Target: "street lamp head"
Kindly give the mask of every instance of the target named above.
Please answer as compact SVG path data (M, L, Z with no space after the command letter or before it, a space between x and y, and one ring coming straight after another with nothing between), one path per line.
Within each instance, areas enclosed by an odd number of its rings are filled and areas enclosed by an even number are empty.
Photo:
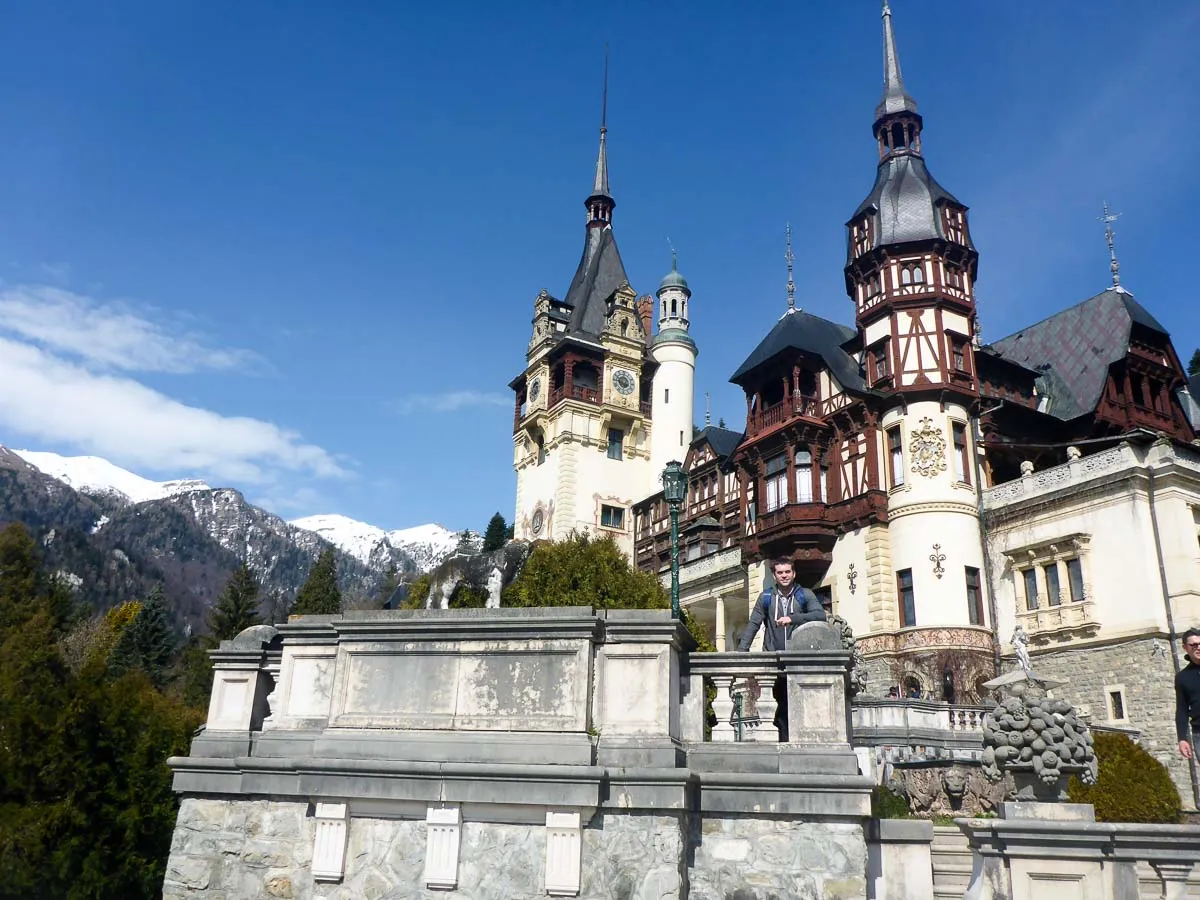
M677 504L682 503L685 497L688 483L688 475L679 461L673 460L667 463L662 475L662 481L664 492L664 497L668 504Z

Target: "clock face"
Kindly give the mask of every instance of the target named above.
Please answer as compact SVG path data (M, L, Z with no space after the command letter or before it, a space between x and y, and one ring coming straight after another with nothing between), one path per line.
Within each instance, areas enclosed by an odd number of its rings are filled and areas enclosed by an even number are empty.
M619 394L626 395L631 394L635 388L636 384L633 374L627 370L623 369L618 369L613 373L612 380L613 384Z
M540 395L541 386L540 379L535 378L530 384L528 395L530 401L536 401Z
M535 536L541 533L544 523L544 516L543 512L540 508L534 511L531 523L531 530Z

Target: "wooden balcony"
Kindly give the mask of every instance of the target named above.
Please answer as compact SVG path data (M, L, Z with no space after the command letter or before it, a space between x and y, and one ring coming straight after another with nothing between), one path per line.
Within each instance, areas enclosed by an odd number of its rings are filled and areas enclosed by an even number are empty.
M554 389L549 393L549 404L551 408L566 398L597 405L602 404L602 391L595 389L574 385L569 390L565 387Z
M820 423L820 400L814 397L801 397L783 401L749 416L747 424L747 436L752 437L799 418L804 418Z
M747 558L756 558L780 556L799 557L797 564L803 569L805 560L811 560L817 569L829 563L831 551L838 535L853 528L861 527L872 522L886 521L887 493L880 491L870 491L865 494L838 503L826 504L819 502L790 504L759 515L753 526L748 526L742 549Z

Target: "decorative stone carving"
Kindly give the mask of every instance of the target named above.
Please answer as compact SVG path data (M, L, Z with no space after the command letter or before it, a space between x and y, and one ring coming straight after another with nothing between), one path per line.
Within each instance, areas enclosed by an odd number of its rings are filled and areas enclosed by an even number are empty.
M852 666L850 674L850 690L851 696L855 696L865 691L868 679L865 661L863 654L859 647L848 622L839 616L833 615L828 618L828 624L840 633L842 641L843 648L850 651L852 655Z
M346 850L348 834L348 803L316 803L315 810L314 846L312 861L312 873L315 881L340 881L344 875Z
M995 813L1011 789L1011 783L1006 779L994 782L988 779L977 765L927 765L918 767L897 767L887 785L890 789L905 796L912 813L918 816L950 815L971 816Z
M1021 462L1020 467L1021 476L1032 476L1034 472L1034 465L1032 461L1026 460Z
M1047 689L1062 683L1040 678L1028 670L1018 670L985 683L985 687L999 689L1002 698L986 716L983 729L983 772L995 782L1010 772L1016 784L1018 801L1055 801L1064 799L1067 778L1074 773L1086 784L1093 784L1098 773L1091 732L1069 702L1045 696Z
M488 597L486 603L487 608L497 608L500 606L501 594L503 583L503 571L498 567L494 567L489 574L487 582L487 587Z
M943 577L945 570L942 564L946 559L946 554L942 553L940 543L936 543L932 545L933 553L929 556L930 561L934 563L933 572L939 580Z
M925 417L920 420L920 428L912 432L910 442L910 453L912 457L912 470L916 473L930 478L947 469L946 454L947 445L942 430L935 425L930 417Z
M1069 446L1066 452L1067 458L1072 461L1080 459L1082 454L1079 448L1075 446Z
M427 841L423 881L427 887L449 889L456 887L457 881L461 827L460 812L457 807L442 808L428 807L427 812Z
M581 877L581 817L579 812L546 812L546 856L545 885L547 894L554 896L574 896L579 893Z

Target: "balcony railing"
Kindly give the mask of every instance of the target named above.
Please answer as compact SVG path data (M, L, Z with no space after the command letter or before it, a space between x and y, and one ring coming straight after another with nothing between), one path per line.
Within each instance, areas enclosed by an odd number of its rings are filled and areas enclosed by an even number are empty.
M764 409L748 418L748 433L754 435L770 429L800 416L815 419L820 418L820 401L813 397L792 397Z
M1094 603L1090 600L1085 599L1078 601L1065 600L1055 605L1047 605L1031 610L1016 610L1016 620L1031 636L1052 634L1056 632L1100 627L1094 616Z
M552 407L567 398L597 405L602 403L602 393L597 389L589 388L577 385L572 385L569 392L565 387L553 389L549 396L549 405Z

